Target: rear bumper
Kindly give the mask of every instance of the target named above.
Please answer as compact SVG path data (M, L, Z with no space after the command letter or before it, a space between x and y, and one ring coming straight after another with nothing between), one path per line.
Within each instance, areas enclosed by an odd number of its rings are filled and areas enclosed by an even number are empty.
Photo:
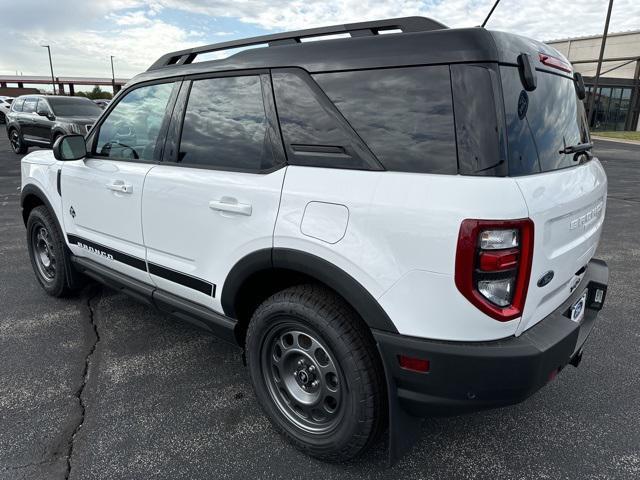
M582 354L582 348L594 325L599 309L592 302L597 288L605 291L608 283L608 268L605 262L594 259L589 263L581 284L567 300L553 313L520 336L496 341L472 343L433 341L379 331L373 331L385 367L391 404L396 404L408 413L419 416L445 414L476 410L518 403L531 395L547 383L561 369L569 363L578 364ZM430 365L429 373L420 373L402 369L398 360L399 354L429 360ZM566 313L578 299L588 289L587 309L580 324L570 320Z

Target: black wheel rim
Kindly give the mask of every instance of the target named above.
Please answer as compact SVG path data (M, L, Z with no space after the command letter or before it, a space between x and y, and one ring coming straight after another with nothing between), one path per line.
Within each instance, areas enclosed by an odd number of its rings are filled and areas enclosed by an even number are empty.
M285 321L271 328L263 340L261 356L261 368L263 377L271 397L281 414L291 423L308 434L325 434L335 429L344 416L345 404L344 392L346 387L343 375L334 355L318 334L296 322Z
M31 239L33 255L39 274L44 280L49 282L55 280L57 262L53 245L50 234L45 226L41 224L36 224L32 229Z
M17 152L20 148L20 139L19 135L17 131L13 130L11 133L10 138L10 142L13 149L13 150Z

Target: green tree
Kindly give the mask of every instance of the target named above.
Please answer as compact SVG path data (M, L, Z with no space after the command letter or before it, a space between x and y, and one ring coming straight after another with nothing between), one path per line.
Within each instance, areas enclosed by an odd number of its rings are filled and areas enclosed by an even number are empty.
M112 99L112 94L107 91L103 91L99 86L95 86L91 92L78 92L77 96L83 94L88 98L93 100L102 99Z

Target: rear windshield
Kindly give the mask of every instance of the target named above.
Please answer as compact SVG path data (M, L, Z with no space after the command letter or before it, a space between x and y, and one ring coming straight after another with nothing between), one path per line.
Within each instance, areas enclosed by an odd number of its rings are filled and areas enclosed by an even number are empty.
M58 98L47 98L56 116L68 117L79 116L97 117L102 113L102 109L90 100L82 98L64 97Z
M533 91L528 92L524 90L517 67L501 66L500 71L502 80L507 129L507 136L509 151L509 176L519 176L556 170L576 165L572 154L559 153L564 147L589 142L583 103L577 96L572 78L545 72L537 71L537 88Z

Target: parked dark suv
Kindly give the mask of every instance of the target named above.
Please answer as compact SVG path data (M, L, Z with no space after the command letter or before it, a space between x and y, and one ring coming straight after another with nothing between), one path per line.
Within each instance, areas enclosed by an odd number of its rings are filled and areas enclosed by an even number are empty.
M34 95L16 97L7 118L7 131L13 151L18 154L25 154L30 146L51 147L58 137L69 133L86 134L102 112L102 109L89 99L82 97L73 97Z

